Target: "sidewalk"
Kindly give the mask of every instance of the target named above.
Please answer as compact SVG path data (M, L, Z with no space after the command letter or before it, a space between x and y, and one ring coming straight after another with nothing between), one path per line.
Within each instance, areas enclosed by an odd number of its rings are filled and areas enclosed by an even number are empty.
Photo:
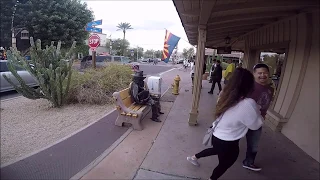
M187 156L198 152L205 148L202 144L202 139L206 129L211 123L217 96L217 88L212 96L207 93L211 85L207 81L203 81L198 121L199 125L194 127L188 125L188 118L192 100L191 89L191 81L189 72L174 70L165 74L163 78L173 79L176 74L179 74L182 80L180 93L176 98L174 102L162 102L163 110L166 113L161 117L162 123L155 123L149 120L150 113L143 121L145 128L143 131L133 131L103 160L83 177L83 179L189 179L209 179L213 169L217 165L218 161L216 156L200 159L201 167L196 167L190 164L186 159ZM235 164L223 175L221 179L255 179L259 180L287 179L319 179L319 163L314 160L281 134L271 131L268 127L264 127L259 149L259 153L256 160L257 164L263 167L262 171L256 173L242 168L241 163L244 157L246 149L245 139L241 140L239 157Z

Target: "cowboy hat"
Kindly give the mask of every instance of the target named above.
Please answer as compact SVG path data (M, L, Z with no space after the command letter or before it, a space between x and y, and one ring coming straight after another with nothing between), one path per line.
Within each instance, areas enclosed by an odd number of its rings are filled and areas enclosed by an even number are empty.
M135 74L131 74L134 76L132 77L142 78L146 78L145 74L143 74L143 71L136 71Z

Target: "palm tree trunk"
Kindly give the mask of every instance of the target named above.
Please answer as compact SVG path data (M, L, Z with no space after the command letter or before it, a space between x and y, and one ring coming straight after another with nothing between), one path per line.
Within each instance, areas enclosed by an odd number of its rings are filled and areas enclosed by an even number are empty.
M125 43L125 36L126 32L124 30L123 33L124 35L123 36L122 49L122 56L124 56L124 51L125 51L124 47Z

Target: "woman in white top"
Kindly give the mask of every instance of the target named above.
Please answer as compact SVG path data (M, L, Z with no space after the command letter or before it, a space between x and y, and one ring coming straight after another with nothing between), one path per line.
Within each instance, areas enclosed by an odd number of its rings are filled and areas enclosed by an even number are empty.
M213 122L213 127L216 127L213 133L212 143L214 147L203 150L193 156L187 157L187 160L194 165L199 166L197 159L218 154L219 164L213 171L210 180L216 180L226 172L234 163L237 160L239 152L239 140L246 135L248 129L255 130L259 129L263 123L260 108L253 99L246 97L253 91L254 85L254 78L250 71L238 67L234 72L228 84L224 88L216 107L215 115L216 121Z

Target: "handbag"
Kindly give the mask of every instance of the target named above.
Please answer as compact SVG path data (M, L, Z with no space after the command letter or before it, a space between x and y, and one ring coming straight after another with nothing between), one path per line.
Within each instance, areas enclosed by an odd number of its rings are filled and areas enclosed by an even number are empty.
M220 117L218 121L217 119L214 123L214 127L213 125L210 129L209 127L205 135L204 136L203 141L203 145L211 147L214 145L212 143L213 133L221 119L222 119L222 116L221 118Z

